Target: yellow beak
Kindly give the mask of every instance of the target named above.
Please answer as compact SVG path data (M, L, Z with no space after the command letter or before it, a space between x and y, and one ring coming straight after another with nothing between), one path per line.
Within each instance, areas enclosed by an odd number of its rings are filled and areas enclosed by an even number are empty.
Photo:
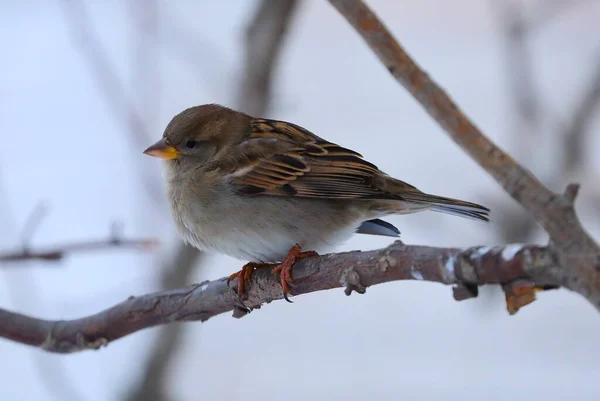
M166 143L165 138L163 138L146 149L143 153L155 157L165 159L169 159L169 160L178 158L180 153L177 149L171 146Z

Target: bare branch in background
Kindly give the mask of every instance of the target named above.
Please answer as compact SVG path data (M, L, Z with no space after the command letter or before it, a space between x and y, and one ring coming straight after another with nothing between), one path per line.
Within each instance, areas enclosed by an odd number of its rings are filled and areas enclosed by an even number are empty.
M600 189L598 185L600 177L595 171L593 164L594 159L587 149L592 145L589 141L592 131L594 120L600 117L600 57L593 67L594 72L588 84L584 86L584 91L577 102L571 118L564 128L562 147L563 151L562 158L562 175L557 175L563 182L573 179L578 179L586 185L587 193L587 203L598 217L600 214Z
M183 343L183 326L179 324L173 324L162 328L153 343L148 359L142 368L141 377L127 392L125 399L132 401L155 401L168 400L168 369L178 351ZM173 259L168 259L162 269L162 276L160 282L161 288L170 289L183 287L190 284L197 267L201 265L205 254L180 242Z
M17 262L30 260L47 261L58 261L73 253L97 251L102 251L114 248L124 248L144 250L148 250L156 246L158 242L152 239L129 239L120 237L110 236L109 238L101 240L76 242L55 246L45 250L31 250L27 248L16 251L8 252L0 252L0 262Z
M83 0L61 0L67 24L72 29L72 36L80 52L97 81L102 94L114 114L124 125L134 142L136 148L145 149L153 140L153 136L148 133L147 125L130 100L122 83L115 69L111 63L108 55L104 50L100 40L95 33ZM164 204L161 188L156 180L147 169L135 169L141 176L143 185L150 196L157 205Z
M590 132L589 128L594 117L600 116L600 56L597 61L593 66L593 73L588 84L584 86L586 88L576 105L571 118L568 124L565 128L564 142L563 144L565 152L564 159L564 170L567 175L582 169L586 158L586 142Z
M510 245L502 247L477 247L465 249L408 246L397 242L386 248L367 252L358 251L328 255L301 260L294 266L292 294L297 295L337 288L346 288L347 295L353 291L363 293L368 286L399 280L430 281L454 286L454 298L460 300L474 297L478 286L486 284L505 284L508 310L514 314L518 308L533 300L536 288L549 288L560 285L562 277L561 268L556 266L554 257L548 248L528 245ZM0 309L0 337L52 352L69 353L102 347L113 341L145 328L176 322L205 321L214 316L230 311L237 317L243 316L252 309L275 300L283 299L280 280L272 274L270 268L261 268L253 274L246 298L242 303L233 290L237 285L237 278L227 285L227 278L205 282L184 288L159 292L129 299L111 308L94 315L79 319L63 321L44 320Z
M509 131L510 135L519 145L515 151L516 159L527 160L530 168L536 167L535 150L540 134L540 125L543 113L542 104L535 81L535 74L531 52L529 48L529 41L531 34L531 20L526 17L524 4L517 1L499 1L492 0L491 3L499 17L505 49L504 63L510 91L510 103L515 117L511 121L512 125ZM524 209L513 204L501 203L496 200L490 200L491 207L502 217L495 221L502 241L508 242L515 241L524 242L528 240L537 226L534 219Z
M46 389L46 393L57 400L85 401L85 397L78 392L77 383L73 383L70 376L66 373L64 364L68 361L59 361L42 353L35 352L31 354L33 365L39 372L39 381ZM2 281L5 286L3 293L16 305L25 308L27 304L32 305L39 305L40 303L36 296L39 292L34 275L31 270L19 270L19 274ZM33 208L21 231L21 243L24 248L28 248L35 233L48 212L48 208L46 202L39 202L37 206ZM4 187L0 181L0 230L0 242L4 235L12 237L17 230L11 205L4 191Z
M154 126L153 122L158 117L160 108L159 99L159 90L160 74L156 68L158 55L153 50L162 37L162 32L159 28L159 5L156 0L135 0L129 2L131 13L131 18L135 23L138 33L134 36L136 40L132 45L132 51L134 55L133 72L137 86L142 95L138 97L142 103L140 109L148 126ZM157 334L157 338L152 342L146 362L139 367L141 378L127 390L124 399L132 401L153 401L168 400L167 391L167 371L175 356L177 350L182 343L183 327L177 323L162 328ZM173 256L165 258L160 269L161 273L158 286L163 289L176 288L186 286L191 282L196 271L201 265L204 254L178 240Z
M516 120L516 126L510 129L510 134L519 145L517 159L528 160L530 169L540 164L536 159L541 153L537 150L541 143L547 143L553 139L549 132L541 133L543 120L550 124L557 118L543 107L543 100L534 84L535 76L531 58L531 52L527 49L528 43L544 24L547 24L556 17L587 3L589 0L568 1L564 0L543 1L535 9L534 17L528 18L525 14L525 5L519 1L491 1L500 18L507 50L505 59ZM564 154L556 157L563 160L564 165L548 173L545 181L551 187L555 188L563 186L565 182L576 177L585 178L586 159L584 150L586 129L597 110L600 97L600 63L595 68L590 84L586 86L583 95L566 127L560 126L559 134L562 138ZM492 203L492 208L500 212L501 218L496 221L502 239L507 242L529 240L538 226L533 218L522 209L503 204Z
M28 248L33 237L36 231L37 231L48 212L48 206L44 202L40 202L34 207L26 221L23 228L21 232L21 243L23 248L26 249Z
M277 67L278 57L283 48L292 17L300 2L296 0L276 1L263 0L258 9L246 32L246 48L244 77L238 101L238 109L251 115L264 115L268 111L274 72Z
M100 251L112 248L127 248L149 250L157 245L159 241L152 239L125 239L122 234L121 224L116 223L112 223L109 237L101 240L76 242L55 246L49 249L43 250L32 250L30 244L33 237L47 213L48 209L45 204L39 203L33 210L26 222L22 232L22 244L21 249L16 251L0 252L0 262L14 262L38 260L39 261L59 261L71 254L81 252Z
M237 103L240 109L261 115L267 111L273 78L279 54L285 40L287 29L292 20L293 12L297 7L298 0L273 2L269 0L263 0L260 4L257 12L248 24L246 40L246 58L243 70L243 84L239 94ZM168 367L183 344L182 340L184 327L179 324L173 324L162 329L151 351L140 380L127 394L126 401L160 401L169 400L168 379ZM164 265L160 288L176 288L186 286L192 278L194 266L197 266L202 254L197 249L181 244L173 261ZM157 35L152 35L157 39Z
M169 28L160 31L160 35L149 37L167 53L169 58L179 60L186 63L192 70L196 71L195 76L201 84L203 89L209 94L214 96L230 89L231 83L222 78L231 76L232 68L224 56L221 49L215 44L196 34L192 29L188 29L171 15L168 8L164 7L160 9L160 17L163 24ZM142 34L154 35L158 32L146 31ZM207 62L208 57L212 62Z
M524 7L520 2L510 1L497 1L491 0L498 12L506 48L505 65L515 112L518 117L518 121L516 129L512 131L515 137L519 138L520 144L525 143L519 147L524 155L529 155L534 142L532 138L538 135L540 115L542 104L540 100L538 90L535 84L535 73L531 52L528 47L529 36L528 20L524 14Z
M134 105L129 99L116 71L112 65L98 38L94 33L84 3L77 0L63 0L65 15L82 54L98 82L108 104L114 113L124 124L137 149L143 149L153 142L153 136L148 133L147 127L159 112L158 93L143 96L142 114L139 114ZM158 28L158 5L155 1L149 4L134 2L136 20L140 33L140 38L145 41L141 46L135 46L136 68L141 68L139 79L146 85L158 85L157 71L153 70L155 61L149 59L153 55L146 52L153 45L147 41L160 39ZM140 387L131 390L129 396L133 399L140 398L148 401L147 395L154 388L156 397L162 394L158 389L161 384L159 380L154 381L168 365L172 354L168 347L176 347L182 330L178 327L174 326L165 329L160 335L155 352L151 355ZM160 281L161 288L171 288L187 285L202 256L198 250L180 243L173 259L163 264L163 277ZM146 169L136 168L147 191L157 205L164 204L160 182ZM153 381L151 386L148 382L149 378Z
M63 7L68 24L72 31L72 36L80 51L97 81L108 105L114 114L120 118L125 123L128 130L138 143L145 144L150 143L152 139L142 118L128 98L127 94L115 69L112 64L108 55L103 48L100 40L93 30L93 25L82 0L62 0Z
M578 7L591 2L595 0L539 0L540 4L536 7L541 11L535 15L528 24L528 29L531 30L538 29L550 23L558 16L574 10Z
M130 8L131 17L134 21L138 31L138 35L133 35L133 42L131 46L132 62L132 70L131 74L134 84L135 98L139 106L140 115L145 127L155 127L159 117L161 100L160 60L158 55L156 43L162 35L160 28L159 3L155 0L129 0L128 4ZM159 133L152 135L148 134L139 142L141 150L146 148Z
M595 118L600 118L600 56L593 67L594 72L589 82L585 87L586 88L580 99L576 104L574 111L571 118L564 131L563 142L563 168L564 180L568 180L576 177L588 185L587 189L591 191L590 202L598 216L600 216L600 188L598 188L598 182L600 182L600 177L596 174L592 165L592 160L586 150L589 145L589 138L592 133L591 127Z
M530 172L521 166L511 157L486 137L467 117L447 94L417 65L370 9L361 0L330 0L331 4L341 13L362 37L398 82L406 88L457 144L496 180L513 199L520 203L545 230L551 238L551 253L556 256L557 263L560 267L562 285L585 296L596 308L600 309L600 248L583 228L574 209L574 203L579 187L574 184L569 185L564 194L557 194L549 190Z

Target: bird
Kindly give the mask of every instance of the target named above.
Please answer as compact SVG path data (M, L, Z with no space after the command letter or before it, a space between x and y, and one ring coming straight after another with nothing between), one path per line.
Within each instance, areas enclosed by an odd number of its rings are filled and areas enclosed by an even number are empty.
M230 275L228 281L238 278L236 291L240 296L246 293L245 283L257 268L272 266L274 274L278 275L286 301L293 285L292 266L300 259L314 257L339 245L356 233L399 237L401 231L381 217L431 210L487 222L491 210L479 204L425 193L413 186L383 172L357 152L321 138L305 128L290 122L252 116L218 104L206 104L188 108L173 117L166 127L161 139L146 149L144 154L164 159L168 199L177 230L183 241L201 250L221 253L247 262L240 271Z

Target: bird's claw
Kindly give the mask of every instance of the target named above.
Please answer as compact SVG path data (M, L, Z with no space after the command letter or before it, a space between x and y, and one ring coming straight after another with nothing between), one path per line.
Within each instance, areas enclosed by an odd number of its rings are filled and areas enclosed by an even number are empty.
M289 251L283 261L272 269L272 273L280 276L280 278L284 299L290 303L294 303L289 299L288 295L291 291L291 285L293 281L291 272L294 265L298 260L318 256L318 253L314 251L302 251L301 246L296 243Z
M241 270L237 272L230 275L227 280L228 287L231 281L236 278L238 279L237 287L237 291L238 296L242 297L246 293L245 288L245 282L251 278L252 274L256 268L264 266L258 263L250 262L243 266Z

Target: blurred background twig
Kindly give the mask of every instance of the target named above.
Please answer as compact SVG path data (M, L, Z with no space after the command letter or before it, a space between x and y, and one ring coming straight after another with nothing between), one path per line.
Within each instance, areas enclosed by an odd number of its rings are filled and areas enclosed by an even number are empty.
M153 118L150 113L157 110L150 110L146 113L140 113L130 98L121 80L103 46L93 29L92 22L88 13L85 0L61 0L62 8L66 22L71 32L71 38L78 47L80 53L87 65L115 119L122 122L127 131L135 149L144 148L155 137L149 133L148 124L152 121L147 121L143 118L149 116ZM164 203L159 181L148 171L139 167L134 170L140 175L140 177L148 194L158 206ZM158 99L151 99L144 102L143 107L158 107ZM151 66L145 66L141 74L144 78L144 71L151 71ZM146 85L155 85L155 82L147 82ZM144 15L152 14L151 11L146 11ZM143 29L148 29L145 24Z
M557 190L572 181L582 182L587 192L592 192L595 199L600 200L600 193L596 188L591 161L585 149L591 121L598 113L600 98L600 61L594 64L589 78L584 76L581 93L575 96L579 98L569 116L567 104L562 104L558 110L551 108L546 101L547 97L539 85L540 67L536 62L534 45L536 35L540 35L544 29L580 6L586 4L590 0L568 1L543 1L533 5L534 11L529 11L524 2L515 0L490 2L501 31L504 44L504 60L505 72L510 94L509 103L511 109L508 134L513 137L513 143L518 144L513 151L514 156L529 168L543 171L541 178L550 188ZM531 216L513 202L500 202L489 199L497 217L495 221L501 240L507 242L530 242L540 229Z
M277 1L261 0L256 12L246 27L244 68L240 71L242 75L242 83L236 104L239 109L255 115L262 115L266 113L269 105L272 83L279 55L284 44L288 27L292 22L299 0ZM148 360L142 369L140 381L127 391L126 401L163 401L172 400L173 396L169 394L168 375L169 367L183 343L182 339L186 325L179 323L161 328ZM164 266L160 287L164 289L182 287L189 283L193 275L193 270L201 258L201 254L197 249L181 244L175 254L175 259Z
M139 93L140 104L139 113L127 94L120 80L99 40L94 34L85 3L79 0L63 0L65 14L72 30L75 41L80 44L80 51L101 88L107 102L111 105L115 117L122 120L133 142L136 154L149 145L157 135L150 135L147 126L153 126L160 107L160 91L156 58L156 54L152 50L156 41L160 41L161 36L158 21L159 4L155 1L131 2L131 18L139 32L138 38L142 43L133 43L132 49L135 86ZM177 324L159 329L146 363L140 368L141 378L127 393L127 400L159 400L166 399L165 374L180 345L183 334L183 326ZM176 288L188 284L201 265L204 256L202 252L175 239L175 249L171 256L159 263L161 273L157 284L157 288ZM147 192L157 205L165 207L160 181L150 173L138 166L137 170L142 178Z

